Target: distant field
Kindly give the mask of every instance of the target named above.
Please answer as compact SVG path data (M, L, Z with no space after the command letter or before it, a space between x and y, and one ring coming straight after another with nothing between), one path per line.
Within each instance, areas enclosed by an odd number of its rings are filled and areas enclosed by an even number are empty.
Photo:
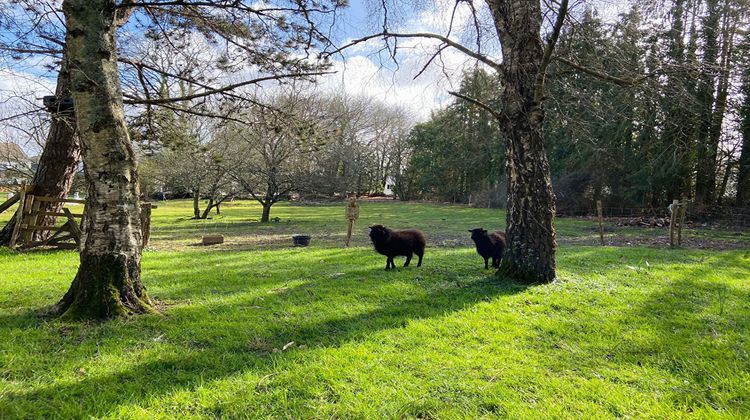
M228 241L217 249L261 249L285 247L291 243L291 235L301 233L313 235L313 244L320 246L340 246L345 242L346 222L344 215L345 203L317 204L280 202L272 208L271 217L278 220L267 224L260 224L261 208L257 202L240 200L223 204L219 215L212 213L209 220L192 220L192 200L172 200L154 203L159 207L153 214L152 249L181 249L198 243L204 234L223 234ZM467 230L476 227L499 230L505 229L505 214L504 210L471 208L467 206L425 203L406 203L398 201L362 201L360 218L353 236L353 246L369 246L368 225L380 223L396 228L418 227L426 232L429 245L443 247L472 246ZM750 231L735 231L723 229L693 228L684 231L685 245L689 248L730 249L750 247ZM605 242L621 246L648 245L658 247L668 247L668 228L619 227L606 222ZM575 218L558 218L556 222L558 241L563 244L599 245L598 223L593 219ZM0 223L5 223L13 213L9 210L0 215Z
M193 221L190 201L169 201L154 211L152 244L143 254L143 280L164 314L102 323L65 323L39 317L36 311L59 300L76 272L77 253L65 251L15 253L0 249L0 418L97 417L126 418L224 417L289 418L470 418L485 417L540 418L558 417L745 418L750 416L750 255L746 233L706 230L687 231L689 236L736 249L723 251L639 246L639 241L666 235L665 229L614 228L607 239L632 246L599 248L593 221L559 218L559 280L552 284L527 287L494 277L469 245L468 228L504 229L502 211L443 205L390 202L363 203L352 249L344 248L344 205L276 205L271 213L278 223L259 224L260 207L247 201L228 203L211 220ZM365 228L372 223L422 228L430 239L423 266L384 271L385 259L371 251ZM207 248L196 245L206 233L224 233L226 244ZM312 234L311 248L291 248L291 234Z

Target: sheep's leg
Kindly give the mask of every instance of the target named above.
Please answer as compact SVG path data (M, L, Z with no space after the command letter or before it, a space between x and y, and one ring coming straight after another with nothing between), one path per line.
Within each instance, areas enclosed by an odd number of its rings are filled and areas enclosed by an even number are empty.
M386 266L386 270L389 270L393 265L395 269L395 263L394 265L392 257L387 257Z
M411 260L413 256L412 254L408 254L406 257L406 260L404 264L404 267L408 267Z
M418 254L417 253L419 260L418 258L418 262L417 267L421 267L422 263L423 256L423 252Z
M489 259L488 257L484 257L484 262L485 266L484 269L487 270L488 268L488 259ZM494 265L494 262L493 263Z
M499 268L499 263L497 258L495 257L493 257L492 260L492 268Z

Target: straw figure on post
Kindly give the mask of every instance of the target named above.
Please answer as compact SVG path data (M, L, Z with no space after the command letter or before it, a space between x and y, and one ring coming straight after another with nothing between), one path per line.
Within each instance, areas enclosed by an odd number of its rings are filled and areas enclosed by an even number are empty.
M348 247L350 246L351 238L353 230L355 223L359 216L359 205L356 198L356 195L352 195L346 208L346 216L348 221L348 225L346 245Z

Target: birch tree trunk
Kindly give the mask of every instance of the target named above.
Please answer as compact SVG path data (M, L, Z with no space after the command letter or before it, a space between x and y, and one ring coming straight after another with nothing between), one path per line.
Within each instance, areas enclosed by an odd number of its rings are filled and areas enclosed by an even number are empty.
M65 0L62 5L67 27L66 41L71 79L71 90L76 109L76 119L88 184L87 209L79 270L70 288L55 309L65 317L98 319L153 311L140 277L141 239L139 196L136 161L124 119L121 88L117 69L115 35L115 0Z
M508 178L507 234L508 244L499 273L525 282L550 282L556 278L556 247L554 223L555 201L550 178L550 168L544 147L542 130L544 115L542 96L538 90L543 89L544 77L544 50L540 34L542 15L539 0L487 0L502 47L503 59L501 76L503 85L501 120L506 142L506 171Z
M80 159L80 150L75 131L75 122L72 114L63 112L53 116L45 144L32 183L32 188L30 194L58 198L65 198L71 188ZM56 96L61 97L70 97L70 74L67 67L67 52L64 48L62 65L57 79ZM15 224L16 217L13 217L3 228L0 232L0 245L8 246ZM42 207L38 210L55 213L61 213L62 203L40 202ZM47 216L44 221L40 221L36 224L53 225L55 216ZM34 240L47 239L39 235ZM39 234L44 233L49 234L49 232L35 232Z

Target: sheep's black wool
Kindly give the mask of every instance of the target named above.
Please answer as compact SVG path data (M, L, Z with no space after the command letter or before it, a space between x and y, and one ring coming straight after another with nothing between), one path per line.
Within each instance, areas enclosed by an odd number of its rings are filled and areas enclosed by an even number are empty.
M387 256L386 269L395 268L393 258L396 256L406 256L404 267L408 266L414 253L419 257L417 267L421 266L426 242L424 234L421 231L413 229L405 230L392 230L383 225L377 224L370 227L370 236L375 249L378 253Z
M471 230L471 238L475 243L477 251L484 259L485 263L485 269L488 269L488 260L492 258L492 268L499 268L500 263L505 248L507 244L505 233L501 231L490 233L486 230L482 228L475 228Z

